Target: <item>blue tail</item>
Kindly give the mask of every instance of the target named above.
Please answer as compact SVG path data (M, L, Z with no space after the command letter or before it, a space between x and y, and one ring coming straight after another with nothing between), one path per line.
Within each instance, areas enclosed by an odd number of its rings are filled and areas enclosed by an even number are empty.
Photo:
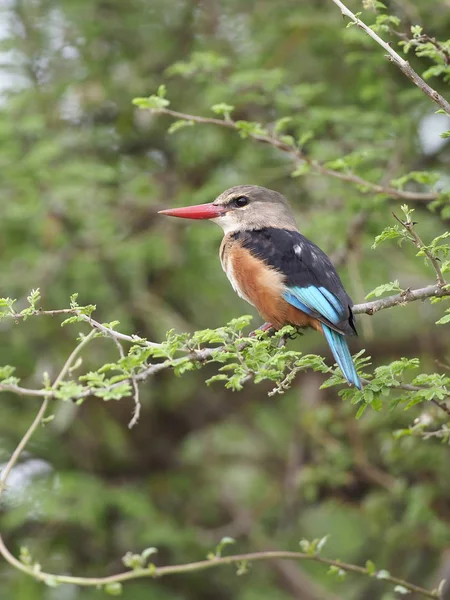
M326 325L322 323L323 331L334 357L344 376L348 383L352 384L361 390L362 386L356 370L346 341L343 334L337 332Z

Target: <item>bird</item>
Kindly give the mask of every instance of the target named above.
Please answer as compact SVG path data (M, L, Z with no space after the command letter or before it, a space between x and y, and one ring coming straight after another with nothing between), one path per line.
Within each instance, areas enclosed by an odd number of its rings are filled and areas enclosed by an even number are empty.
M362 386L345 338L357 334L352 308L353 304L328 256L316 245L299 232L288 202L281 193L256 185L238 185L226 190L211 203L157 211L163 215L191 219L207 219L219 225L224 234L219 253L221 264L233 288L239 296L255 307L266 323L262 326L261 330L280 329L287 324L298 328L313 328L324 335L333 355L347 382L362 391Z

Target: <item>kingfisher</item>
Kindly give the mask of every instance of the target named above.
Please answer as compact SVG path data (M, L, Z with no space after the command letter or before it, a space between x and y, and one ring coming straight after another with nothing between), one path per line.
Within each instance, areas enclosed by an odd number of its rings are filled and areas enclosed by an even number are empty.
M345 336L357 335L352 309L353 304L328 256L317 246L298 231L290 206L284 196L276 191L254 185L239 185L226 190L211 203L159 211L160 214L187 219L208 219L222 227L224 234L219 253L221 264L233 288L239 296L255 307L266 322L260 329L280 329L287 324L298 328L313 328L324 335L335 359L347 382L361 390L362 386L346 341Z

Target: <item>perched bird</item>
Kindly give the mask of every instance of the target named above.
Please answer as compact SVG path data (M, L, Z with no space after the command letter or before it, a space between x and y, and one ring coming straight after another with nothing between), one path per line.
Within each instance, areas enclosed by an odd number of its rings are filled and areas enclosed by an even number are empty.
M279 329L287 324L302 328L311 327L324 334L334 356L348 383L363 389L344 336L357 334L351 308L353 304L331 262L324 252L300 233L297 228L289 205L284 197L278 192L254 185L241 185L225 190L213 203L158 211L162 214L189 219L209 219L222 227L224 236L220 249L220 258L223 269L237 294L254 306L267 322L263 327Z

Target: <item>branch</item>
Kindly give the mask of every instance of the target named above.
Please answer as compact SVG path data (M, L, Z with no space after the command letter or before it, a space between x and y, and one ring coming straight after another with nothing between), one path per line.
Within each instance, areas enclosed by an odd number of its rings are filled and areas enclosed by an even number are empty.
M5 315L16 321L27 318L30 316L47 316L70 315L76 316L87 323L93 328L104 334L104 335L112 338L115 340L128 342L134 344L140 344L150 348L157 348L161 346L161 344L155 342L151 342L137 335L127 335L119 332L93 319L76 308L70 308L66 309L46 310L35 310L30 313L13 313Z
M342 172L327 168L324 164L319 161L312 159L298 148L296 148L286 143L281 139L275 136L258 134L249 132L247 136L256 141L264 143L276 148L281 151L291 155L296 165L307 164L317 173L355 184L364 188L369 192L386 195L393 198L418 202L427 203L436 200L439 196L439 192L414 192L401 190L385 185L380 185L364 179L351 172ZM175 118L181 120L204 124L211 124L216 125L237 131L239 131L239 127L236 122L231 119L220 119L187 114L165 108L151 108L152 113L168 115Z
M15 450L1 474L0 483L0 499L6 487L7 479L11 471L17 462L22 452L35 431L41 422L46 410L49 400L53 395L54 391L65 376L79 353L89 342L95 336L95 330L92 330L88 335L83 338L70 355L63 366L59 374L52 385L50 390L41 390L39 395L44 396L44 400L35 418L27 431Z
M356 565L335 560L323 558L317 554L309 554L300 552L280 551L271 551L251 553L221 557L215 557L211 559L182 564L157 567L150 565L146 568L140 568L110 576L102 577L81 577L62 575L56 575L39 570L20 561L12 555L6 547L0 535L0 552L9 564L37 580L45 583L51 581L55 584L67 583L86 587L108 585L143 578L159 578L164 576L203 571L220 566L246 564L252 562L277 559L294 560L307 560L319 563L343 571L377 578L392 585L401 587L427 598L440 599L440 590L430 590L390 575L387 571L375 571Z
M395 306L404 305L417 300L424 300L435 297L438 298L450 296L450 290L438 284L434 284L426 287L414 290L407 289L396 295L389 296L377 300L359 304L353 306L352 310L354 314L363 314L371 315L382 310L394 307Z
M411 238L410 238L416 247L424 253L430 262L434 269L436 273L439 286L445 286L446 282L444 278L437 258L428 248L416 232L414 227L415 223L411 221L408 216L406 222L399 219L395 213L392 213L394 217L406 230L410 234Z
M392 47L381 38L369 27L364 23L339 0L331 0L340 8L342 15L350 18L353 23L363 30L387 52L387 58L392 62L426 95L450 116L450 103L424 81L411 67L408 61L404 60L398 53L394 51Z
M414 290L405 290L401 293L372 301L354 305L352 309L354 314L363 314L372 315L379 311L398 306L402 306L414 301L445 297L450 296L450 290L438 284L434 284L426 287ZM206 363L212 358L214 354L221 350L220 346L215 347L209 347L193 350L187 350L183 357L172 359L168 359L158 363L152 363L139 372L135 373L129 381L133 387L135 402L137 407L135 383L144 381L162 371L171 368L175 369L187 360L197 363ZM123 334L99 323L90 317L77 313L76 309L64 309L60 310L35 311L35 315L46 315L73 314L79 316L95 330L99 331L115 340L120 340L153 348L161 347L161 344L150 342L138 336ZM29 389L13 384L0 383L0 392L10 392L25 396L32 396L46 398L57 398L58 396L55 383L50 390ZM73 399L80 400L98 394L98 389L88 387ZM101 390L111 391L124 383L122 381ZM15 319L24 317L20 314L8 315ZM223 350L227 350L224 345Z

